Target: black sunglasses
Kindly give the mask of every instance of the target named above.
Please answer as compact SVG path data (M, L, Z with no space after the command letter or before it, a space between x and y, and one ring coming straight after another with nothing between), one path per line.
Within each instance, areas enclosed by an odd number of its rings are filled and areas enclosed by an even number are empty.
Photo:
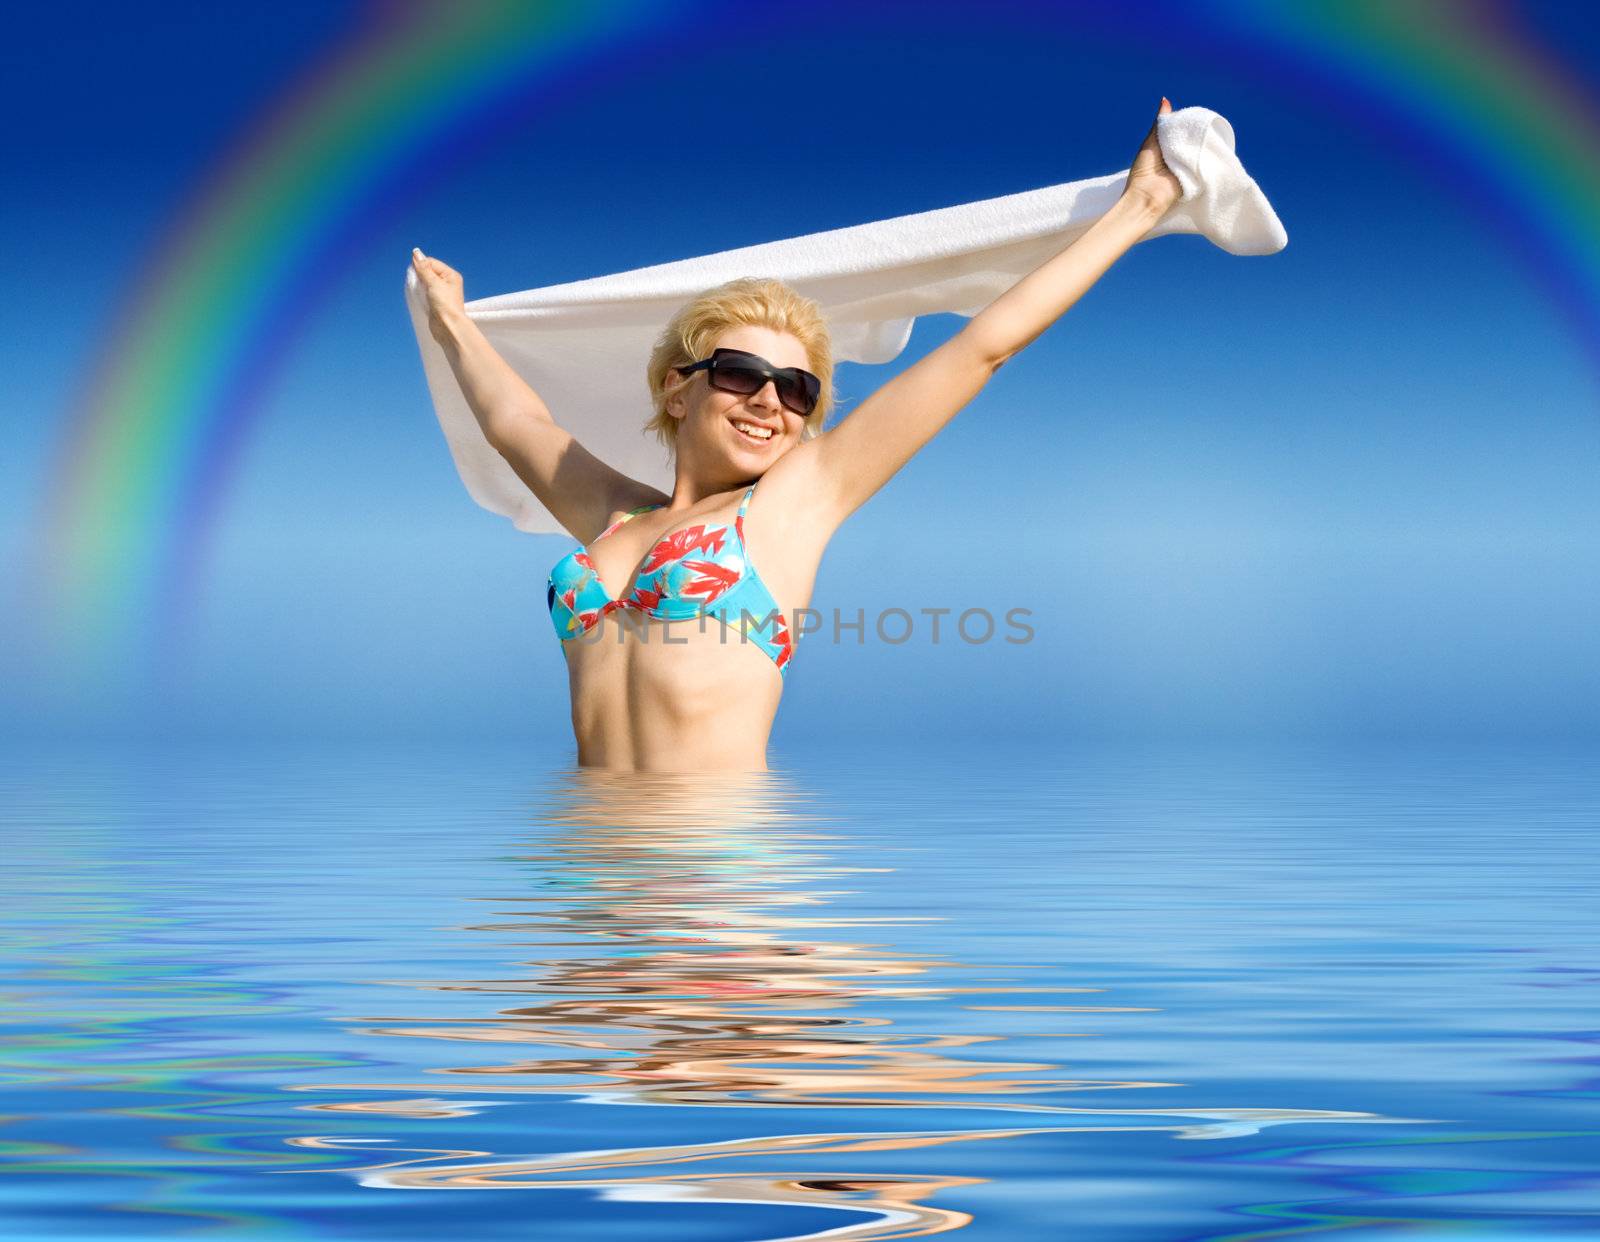
M716 348L710 358L677 369L685 375L701 369L707 369L709 384L721 390L741 395L756 394L771 378L783 406L804 417L810 415L819 401L821 383L817 376L801 368L775 368L764 358L747 352L726 348Z

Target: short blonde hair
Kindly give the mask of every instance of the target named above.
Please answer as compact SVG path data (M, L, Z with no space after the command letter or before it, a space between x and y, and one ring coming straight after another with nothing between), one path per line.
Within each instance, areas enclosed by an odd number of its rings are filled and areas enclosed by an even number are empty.
M833 405L833 364L831 340L825 318L818 305L775 278L746 277L729 281L702 294L678 310L660 334L649 358L647 377L654 413L645 425L670 449L675 450L679 421L666 411L666 400L695 377L685 376L681 384L667 391L667 371L708 357L717 340L729 329L743 325L764 327L794 335L805 349L811 371L822 381L817 407L806 417L801 436L803 441L818 436Z

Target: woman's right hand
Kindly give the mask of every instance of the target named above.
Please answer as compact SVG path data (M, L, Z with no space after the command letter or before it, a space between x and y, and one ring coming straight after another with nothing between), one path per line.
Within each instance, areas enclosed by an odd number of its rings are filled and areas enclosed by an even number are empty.
M415 247L412 253L412 262L424 289L428 302L430 331L441 344L445 343L449 323L452 317L464 315L464 283L462 275L440 260L426 256Z
M1169 99L1163 97L1157 111L1157 116L1132 162L1123 193L1125 197L1148 204L1158 218L1174 206L1182 197L1182 185L1165 161L1158 137L1159 119L1171 113L1172 109Z

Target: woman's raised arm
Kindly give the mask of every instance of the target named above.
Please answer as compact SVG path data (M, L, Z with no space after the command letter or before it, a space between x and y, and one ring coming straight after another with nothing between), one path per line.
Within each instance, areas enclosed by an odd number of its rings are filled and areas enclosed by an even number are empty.
M555 421L542 399L500 356L465 311L462 278L453 268L416 250L411 258L428 296L430 332L441 345L485 437L553 515L578 541L587 544L607 526L613 513L662 498L658 492L612 468L591 453Z
M822 507L816 518L830 531L876 492L984 387L995 371L1071 308L1119 257L1145 236L1182 194L1180 184L1163 162L1154 123L1135 159L1122 198L1068 247L1025 277L969 321L956 336L877 389L835 427L791 451L792 469L807 476L805 492ZM1164 99L1158 117L1171 109Z

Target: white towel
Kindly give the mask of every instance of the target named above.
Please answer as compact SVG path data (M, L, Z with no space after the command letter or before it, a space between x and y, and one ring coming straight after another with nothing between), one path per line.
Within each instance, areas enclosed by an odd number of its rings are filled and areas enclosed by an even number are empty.
M558 422L603 461L634 478L670 492L672 469L664 447L642 428L652 413L645 373L650 348L672 314L701 292L736 277L777 277L819 304L828 321L836 361L883 364L902 352L916 316L947 311L970 318L1080 235L1118 201L1129 170L1117 173L538 289L475 300L465 307L492 345L541 397ZM1165 161L1182 185L1183 197L1146 236L1199 232L1230 254L1273 254L1286 246L1286 232L1266 198L1234 153L1234 132L1227 119L1205 108L1185 107L1158 119L1157 133ZM415 271L408 268L406 294L435 408L458 471L473 499L531 533L563 529L482 435L441 347L428 330L426 297Z

